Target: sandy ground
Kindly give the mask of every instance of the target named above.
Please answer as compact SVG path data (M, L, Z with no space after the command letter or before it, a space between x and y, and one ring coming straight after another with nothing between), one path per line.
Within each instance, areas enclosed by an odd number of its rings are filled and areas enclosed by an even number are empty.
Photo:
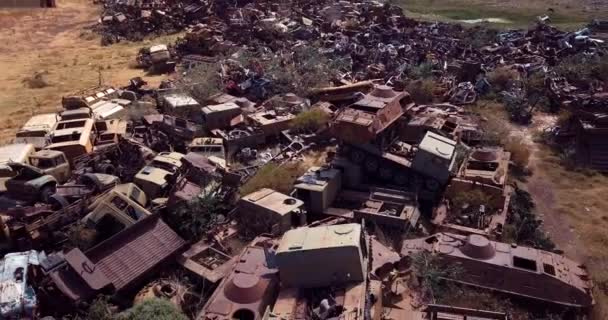
M61 103L61 97L68 93L94 86L100 83L119 86L127 84L129 79L135 76L144 76L143 71L129 67L142 44L121 44L109 47L101 47L99 37L86 30L98 19L99 9L89 1L81 0L57 0L58 7L51 9L0 9L0 56L0 112L0 142L7 142L14 136L15 130L33 114L58 110ZM37 89L28 88L23 79L32 77L35 72L44 72L48 86ZM145 78L154 83L161 78Z

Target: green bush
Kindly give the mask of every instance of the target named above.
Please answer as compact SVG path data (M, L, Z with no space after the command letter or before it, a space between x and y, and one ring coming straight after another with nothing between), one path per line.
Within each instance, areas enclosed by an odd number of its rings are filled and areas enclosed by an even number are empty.
M326 126L330 118L328 114L323 111L319 109L312 109L307 111L302 112L295 117L291 123L291 129L297 132L309 132L313 133L316 132L325 126Z
M530 146L526 143L520 138L512 138L507 140L505 144L505 150L511 153L511 159L516 166L522 169L526 168L528 166L530 157L531 155Z
M291 163L281 166L271 163L269 163L258 170L255 175L246 182L240 189L240 194L243 196L264 188L270 188L282 193L286 194L290 192L296 179L302 175L305 171L298 163Z
M435 82L430 79L425 79L423 80L414 81L407 85L407 90L410 94L413 100L418 104L425 104L433 102L433 93L435 89Z
M512 81L519 79L519 73L516 71L507 67L500 67L488 73L487 78L491 85L494 92L499 92L504 91L509 89Z
M174 210L170 214L167 219L167 223L183 237L190 240L198 240L219 222L220 218L220 213L226 211L222 197L218 195L219 186L210 190L202 193L193 199L180 205Z
M177 309L172 303L165 299L152 298L154 299L147 299L131 308L118 316L118 320L188 320L188 318Z

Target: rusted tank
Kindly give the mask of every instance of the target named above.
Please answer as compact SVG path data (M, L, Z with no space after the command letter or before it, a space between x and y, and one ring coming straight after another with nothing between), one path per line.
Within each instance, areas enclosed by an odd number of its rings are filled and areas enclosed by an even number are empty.
M412 103L409 94L405 92L396 91L387 86L377 86L374 90L352 105L339 111L332 125L332 130L335 136L341 140L340 152L356 164L361 165L368 176L376 176L383 180L411 189L422 190L421 197L434 197L437 191L448 182L458 166L457 160L461 158L458 154L457 142L446 137L430 132L426 133L418 145L409 144L399 140L399 135L404 122L402 118L405 109L411 107Z
M447 280L523 297L540 300L567 306L584 308L591 307L594 303L592 292L592 283L584 266L563 256L554 253L516 245L491 241L480 235L472 235L466 236L447 233L439 233L429 237L409 240L404 241L401 254L407 256L422 252L427 252L438 256L441 262L450 265L459 265L462 270L457 277Z

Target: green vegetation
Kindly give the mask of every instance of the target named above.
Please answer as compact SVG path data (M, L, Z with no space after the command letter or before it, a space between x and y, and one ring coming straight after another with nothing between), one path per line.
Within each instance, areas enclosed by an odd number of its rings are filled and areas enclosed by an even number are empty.
M585 10L583 5L570 3L566 0L558 0L549 6L545 0L533 0L515 3L506 2L495 2L480 0L393 0L392 3L401 6L411 16L421 19L451 21L469 20L489 18L497 18L504 19L506 23L487 23L490 27L499 28L505 28L526 27L533 23L539 15L549 14L553 23L561 27L572 29L579 27L593 18L600 18L607 13L601 10L593 11ZM550 7L553 12L547 12Z
M509 89L513 81L519 79L519 74L517 71L507 67L499 67L494 70L488 73L487 78L491 85L494 92L499 92L504 91Z
M420 281L423 296L431 301L435 301L439 297L448 292L451 287L451 282L444 282L445 279L453 279L458 277L463 271L459 264L448 264L442 263L439 257L427 252L420 252L415 254L411 255L413 271Z
M542 221L538 219L534 212L535 205L531 197L530 193L521 189L517 188L511 197L509 205L510 215L503 231L503 242L511 242L533 247L544 250L550 251L555 250L555 245L547 235L542 231L541 227Z
M187 320L188 318L183 314L171 303L165 299L152 298L154 299L148 299L134 306L117 317L117 320Z
M522 138L515 138L511 137L504 142L504 146L505 150L511 153L511 161L520 169L525 169L528 165L531 154L530 147Z
M219 195L219 186L203 193L197 197L187 202L183 203L171 213L166 222L183 237L190 240L198 240L204 235L213 227L218 223L223 221L223 217L221 213L226 211L224 201Z
M91 320L114 320L114 314L112 310L108 301L107 297L101 296L94 300L89 307L86 319Z
M308 132L312 133L316 132L326 126L330 119L329 115L323 111L319 109L313 109L306 111L302 112L293 119L291 123L291 129L297 132Z
M305 169L297 163L288 163L281 166L271 163L269 163L258 170L256 174L245 183L240 189L240 194L243 196L264 188L270 188L283 193L288 194L291 190L296 179L304 173Z
M435 89L436 83L431 79L422 79L424 80L419 80L411 82L407 87L405 91L409 92L413 100L418 104L423 104L432 103L434 97L433 93Z
M564 77L572 84L585 89L589 87L591 80L608 81L608 56L605 55L601 57L588 57L582 54L579 54L563 59L555 68L556 73Z
M452 207L458 210L466 206L473 207L478 207L482 205L486 206L488 212L492 212L498 208L493 207L497 202L497 197L494 195L485 192L481 189L470 189L472 190L462 191L458 192L450 197L452 203Z

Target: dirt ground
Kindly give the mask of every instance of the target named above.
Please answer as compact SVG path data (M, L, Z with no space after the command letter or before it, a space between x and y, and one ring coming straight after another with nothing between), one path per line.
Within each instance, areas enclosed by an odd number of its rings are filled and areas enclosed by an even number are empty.
M608 235L605 231L608 226L608 198L604 197L608 190L608 176L593 172L568 167L555 152L538 140L539 134L546 128L553 126L558 118L554 115L536 114L533 123L530 127L511 126L513 135L521 135L525 137L531 151L530 164L532 175L523 181L522 185L529 191L535 201L537 213L543 221L543 229L563 252L568 257L585 264L588 268L595 283L595 288L594 292L597 304L593 311L592 319L608 319L608 271L606 267L608 263Z
M130 67L141 44L120 44L109 47L100 47L100 38L85 29L98 20L99 8L87 0L57 0L57 8L49 9L0 9L0 56L0 111L0 142L9 142L16 130L22 124L33 114L58 110L62 96L68 93L97 85L99 82L119 86L126 85L129 79L136 76L144 76L143 71ZM36 72L44 74L42 88L29 88L24 79L33 76ZM160 77L145 77L151 84L160 81Z

